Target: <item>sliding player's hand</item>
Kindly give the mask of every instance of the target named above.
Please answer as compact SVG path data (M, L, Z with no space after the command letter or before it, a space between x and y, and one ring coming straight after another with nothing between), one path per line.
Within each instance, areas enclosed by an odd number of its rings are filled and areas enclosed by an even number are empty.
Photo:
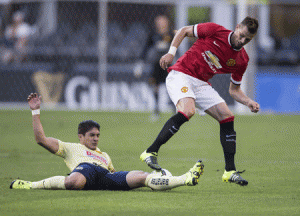
M41 97L40 95L39 97L37 93L32 93L28 96L27 100L30 108L32 110L40 109L41 101Z
M174 60L174 56L172 54L168 53L166 54L165 55L161 57L160 62L160 64L161 68L165 70L173 61Z

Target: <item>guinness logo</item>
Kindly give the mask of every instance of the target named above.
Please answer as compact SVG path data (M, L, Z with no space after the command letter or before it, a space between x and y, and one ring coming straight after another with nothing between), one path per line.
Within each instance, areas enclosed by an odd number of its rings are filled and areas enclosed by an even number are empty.
M227 66L234 66L236 63L237 62L233 59L229 59L226 63Z
M182 87L181 90L184 94L185 93L188 91L188 87Z
M59 103L60 99L62 96L64 80L65 80L65 74L61 72L57 73L51 73L44 71L36 71L32 76L33 81L38 91L42 97L43 98L43 102L49 107L54 107Z

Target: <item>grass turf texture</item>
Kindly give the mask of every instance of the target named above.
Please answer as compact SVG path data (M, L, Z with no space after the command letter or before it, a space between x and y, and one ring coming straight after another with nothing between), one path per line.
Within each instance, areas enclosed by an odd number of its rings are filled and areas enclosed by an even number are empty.
M224 170L224 162L222 150L219 140L219 125L208 116L196 116L182 126L180 131L165 145L161 149L159 153L159 162L161 166L168 169L174 175L180 175L186 172L199 158L205 162L205 171L198 185L194 187L182 187L163 192L154 192L148 188L136 189L128 192L116 191L64 191L30 190L9 190L10 181L17 178L34 181L58 175L66 175L69 171L62 159L50 153L35 143L32 128L30 111L0 111L0 134L1 138L0 147L0 215L140 215L280 215L299 215L300 209L300 174L299 170L300 140L299 136L300 126L300 115L269 115L235 116L235 129L237 133L237 148L236 163L237 169L247 171L241 175L249 181L249 186L243 187L228 183L224 183L220 180ZM145 164L139 161L139 156L153 141L165 122L172 114L164 114L162 119L155 123L148 122L149 113L134 113L41 111L41 118L46 135L70 142L77 142L77 125L81 120L92 119L99 122L101 126L101 131L99 147L110 155L116 170L137 170L152 171Z

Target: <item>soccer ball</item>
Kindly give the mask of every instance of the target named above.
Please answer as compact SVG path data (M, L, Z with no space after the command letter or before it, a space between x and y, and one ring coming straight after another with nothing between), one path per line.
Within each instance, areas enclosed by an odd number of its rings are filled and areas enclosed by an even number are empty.
M151 172L151 174L156 174L160 176L172 176L171 172L166 169L161 169L160 171L154 170L156 171Z

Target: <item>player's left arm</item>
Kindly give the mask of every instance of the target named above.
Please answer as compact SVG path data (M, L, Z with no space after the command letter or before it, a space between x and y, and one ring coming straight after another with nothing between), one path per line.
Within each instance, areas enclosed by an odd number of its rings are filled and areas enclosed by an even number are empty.
M51 137L46 137L40 118L40 116L39 111L38 113L33 115L32 118L33 130L36 142L43 147L49 151L54 154L59 150L59 140ZM41 96L37 96L39 95L36 93L31 93L28 97L27 99L30 109L34 111L34 110L38 110L40 109L41 101Z
M260 107L260 105L256 102L254 101L244 94L244 93L241 89L240 85L237 85L232 82L230 82L229 93L233 99L242 104L246 105L251 111L252 112L257 113L259 111Z

